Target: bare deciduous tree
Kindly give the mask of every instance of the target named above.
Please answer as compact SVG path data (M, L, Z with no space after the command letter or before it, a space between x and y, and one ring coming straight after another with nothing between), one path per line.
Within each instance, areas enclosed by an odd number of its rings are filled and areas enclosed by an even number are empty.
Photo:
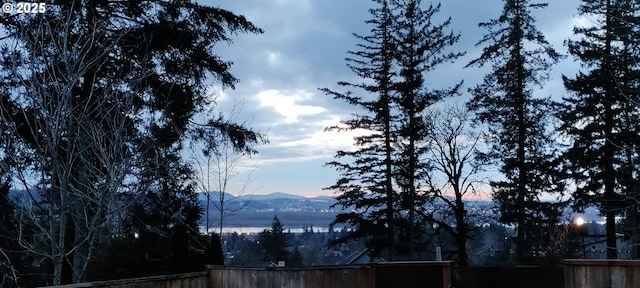
M482 171L482 165L474 158L481 141L481 131L470 129L471 122L470 113L463 108L451 106L441 111L434 111L426 117L427 141L429 148L427 155L432 173L426 173L430 209L423 208L418 211L425 219L454 237L458 251L458 260L460 266L468 266L468 260L466 243L473 228L470 224L473 219L477 220L484 215L469 213L465 197L474 196L480 196L477 187L482 184L479 177Z
M1 134L11 140L3 151L13 159L4 169L13 173L12 183L27 191L20 199L17 211L22 220L17 238L32 260L47 263L38 270L51 274L46 284L83 282L96 241L110 225L118 209L128 206L121 196L124 189L146 195L137 199L148 200L162 192L177 202L174 218L190 218L184 222L195 223L199 216L199 209L182 210L181 202L194 202L190 181L194 173L185 164L180 153L194 117L209 102L204 95L205 81L212 80L226 88L233 88L237 80L229 71L231 64L213 53L213 47L219 42L231 42L230 36L239 33L263 33L244 17L223 9L186 1L180 2L154 0L150 1L54 1L47 8L47 13L11 15L0 19L3 36L0 102L0 118L10 126ZM234 145L242 149L255 142L255 134L249 128L219 119L206 119L206 129L223 131ZM182 189L185 197L172 197L176 189ZM141 206L151 207L149 202L139 201Z
M69 281L82 282L95 245L109 224L110 214L120 212L115 209L119 190L131 168L131 152L125 135L132 126L129 116L133 108L133 91L123 88L122 82L131 75L120 75L116 72L109 78L95 78L95 70L106 63L108 54L113 53L119 35L91 33L79 34L68 25L42 18L14 32L15 48L5 51L13 61L5 61L3 80L9 89L0 111L2 120L12 124L8 132L12 141L5 152L12 158L12 166L2 168L11 171L26 195L21 195L16 211L20 223L17 237L21 247L42 260L53 264L53 285ZM94 25L93 31L100 29Z
M249 205L248 201L240 202L237 198L245 194L253 179L252 173L255 167L247 166L245 159L256 153L254 149L237 149L226 135L220 131L210 131L209 133L198 135L193 141L192 157L194 167L199 175L198 184L201 191L205 196L205 228L208 234L212 228L210 210L212 204L218 213L218 235L222 234L225 219ZM229 113L228 120L236 123L244 102L236 102ZM258 143L266 143L266 136L258 133ZM246 175L245 180L239 180L238 177Z

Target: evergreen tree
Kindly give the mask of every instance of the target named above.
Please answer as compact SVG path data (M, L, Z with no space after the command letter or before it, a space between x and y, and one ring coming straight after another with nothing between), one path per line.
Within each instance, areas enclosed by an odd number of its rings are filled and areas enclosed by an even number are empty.
M304 258L301 252L299 251L298 247L295 247L294 250L289 257L286 263L287 267L296 268L303 267Z
M398 124L397 141L399 146L397 154L397 182L401 189L402 209L408 210L407 253L412 258L414 248L415 234L416 223L415 216L415 207L424 205L426 195L418 195L421 189L420 182L425 180L423 175L429 171L424 156L428 147L420 144L427 138L424 120L426 109L445 97L456 94L461 84L449 89L438 90L427 86L425 79L426 73L431 72L440 64L453 61L463 54L445 51L458 41L459 36L445 31L451 22L450 18L439 24L432 24L433 18L440 10L440 5L435 6L431 5L426 9L422 8L420 0L393 1L393 5L399 14L395 19L393 33L397 47L395 57L399 71L397 82L394 87L397 92L394 102L398 108Z
M205 250L207 245L199 232L198 221L202 213L195 191L196 185L193 172L187 164L180 157L178 147L169 147L163 148L159 143L149 143L152 149L144 149L145 153L150 153L141 158L146 169L142 172L140 183L144 183L139 192L127 196L135 198L126 202L132 204L123 225L126 235L130 236L135 233L141 235L139 241L143 241L147 244L140 248L140 252L155 260L155 266L159 267L159 271L148 271L153 274L161 271L166 271L170 273L178 273L190 271L198 271L204 268L193 264L200 262L193 259L187 263L185 257L190 257L190 246L199 250ZM203 258L202 254L192 258Z
M363 82L359 83L338 82L340 86L361 90L362 96L355 95L351 92L341 93L325 89L320 89L325 93L365 111L365 114L353 114L354 118L341 121L343 125L326 129L340 131L366 131L371 132L354 138L354 151L338 151L335 156L337 160L326 163L339 171L341 175L336 184L324 189L333 190L339 193L336 204L351 212L339 213L333 223L346 223L352 228L347 235L338 239L334 244L356 239L367 239L367 247L374 256L379 256L383 249L387 249L388 261L393 259L395 240L395 229L394 216L396 209L396 194L393 183L393 144L395 137L392 127L393 119L392 111L393 65L395 48L391 30L394 16L387 0L376 0L378 7L370 10L372 19L365 22L373 27L369 36L354 35L361 43L357 46L362 50L349 52L351 57L346 59L349 67Z
M242 17L220 8L202 6L191 1L87 1L57 1L48 4L46 13L3 17L0 21L6 35L3 41L14 41L3 47L2 79L4 87L0 117L6 122L22 153L12 155L14 163L10 168L22 174L38 175L41 180L29 190L38 202L31 211L20 210L31 216L32 234L52 236L21 239L28 248L46 258L45 262L53 267L49 272L55 285L86 280L86 270L102 237L108 238L114 219L120 218L123 191L133 195L131 181L151 178L155 189L143 190L144 194L157 193L155 200L166 196L173 199L162 204L180 208L166 213L188 213L182 216L187 223L194 223L198 216L197 209L187 208L196 204L192 189L172 190L187 184L174 182L189 178L182 162L178 161L187 130L222 130L238 148L249 146L256 134L240 125L234 125L216 118L208 118L201 126L194 123L194 116L211 101L205 97L205 79L212 79L230 89L238 82L229 71L230 63L222 60L211 51L218 42L230 42L230 35L238 32L261 33L259 29ZM145 164L171 168L153 177ZM28 161L18 162L24 155L30 157Z
M284 227L277 216L274 216L271 229L265 229L259 236L259 243L263 250L263 260L275 263L279 261L285 261L289 258L289 253L287 249L290 245L291 240L289 235L284 232Z
M221 239L219 234L214 233L210 235L209 244L205 252L205 263L211 265L224 265L224 254Z
M19 244L16 233L18 230L18 226L16 222L13 206L9 197L10 186L3 179L0 188L0 276L0 281L3 287L20 287L19 277L24 271L20 271L28 267L20 267L25 265L19 262L20 258L16 251L18 251Z
M579 60L588 71L579 73L574 78L564 77L565 88L574 93L565 99L566 105L561 114L563 122L562 130L573 139L570 147L563 156L577 186L573 198L578 209L593 205L598 206L606 218L607 258L617 259L616 228L615 217L622 214L637 191L638 159L638 98L639 60L638 53L640 5L635 1L597 0L584 0L578 9L581 16L589 18L591 25L584 27L574 27L574 33L582 37L578 40L568 40L569 52ZM637 202L631 201L632 207L637 207Z
M473 96L468 104L471 110L477 111L478 120L488 125L490 135L494 135L490 151L482 156L496 161L505 177L504 181L495 181L491 183L494 190L494 198L499 204L502 223L516 224L517 232L515 239L517 260L522 263L532 256L531 252L549 246L539 242L544 238L542 234L559 221L562 203L545 202L539 199L544 193L559 194L564 188L561 182L557 181L553 167L558 166L549 160L554 158L553 145L548 129L551 104L549 99L534 97L533 93L536 85L541 85L547 77L549 68L559 60L560 56L549 44L542 33L535 28L535 20L531 15L532 10L544 8L548 4L535 4L525 0L505 0L502 14L497 18L478 25L490 31L476 45L485 45L480 57L470 62L467 66L492 64L492 71L486 75L483 83L469 90Z

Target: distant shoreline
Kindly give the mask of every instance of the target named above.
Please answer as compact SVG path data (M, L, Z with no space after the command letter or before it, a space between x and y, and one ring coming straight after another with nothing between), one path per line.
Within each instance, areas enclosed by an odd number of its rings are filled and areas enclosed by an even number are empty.
M306 227L313 227L315 231L316 226L328 231L331 224L335 219L338 212L320 212L298 211L279 211L259 212L241 211L237 213L229 216L225 220L223 230L227 227L232 227L246 230L256 228L260 228L259 232L266 228L270 228L273 220L274 216L278 217L285 228L285 230L289 229L299 231ZM216 215L210 215L210 226L215 227L219 224ZM204 226L204 214L202 219L199 224Z
M269 229L272 227L223 227L223 234L231 234L235 233L242 234L255 235L260 233L267 229ZM305 227L301 228L289 228L285 227L284 231L288 233L292 233L297 234L303 233L309 229ZM328 233L331 229L328 227L315 227L315 225L312 229L313 233ZM218 228L216 227L210 227L210 232L216 232L217 234ZM342 229L342 227L335 227L334 230L336 232L340 232ZM201 230L204 231L204 227L201 227Z

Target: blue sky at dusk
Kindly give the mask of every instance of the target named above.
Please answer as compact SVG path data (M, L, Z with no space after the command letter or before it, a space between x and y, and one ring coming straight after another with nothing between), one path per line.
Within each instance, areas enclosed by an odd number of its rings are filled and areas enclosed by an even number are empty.
M211 93L217 100L217 110L226 113L239 103L244 103L237 120L249 122L253 128L268 135L270 143L257 147L259 154L243 160L244 172L252 170L252 181L247 191L251 193L264 194L278 191L306 196L333 195L332 191L323 191L322 188L333 184L339 175L330 167L323 167L324 163L331 160L336 150L351 148L353 133L324 132L325 127L338 124L339 120L359 111L318 91L322 86L338 91L345 91L336 85L337 81L358 81L345 64L348 50L356 50L357 41L351 33L366 34L372 28L363 22L371 17L367 11L375 3L367 0L220 0L216 1L199 1L204 4L223 8L245 17L266 32L260 35L243 34L234 36L232 45L220 44L213 51L226 60L234 62L232 73L241 80L234 90L221 90L212 84ZM461 33L460 40L453 50L468 52L455 63L442 65L436 71L426 75L427 83L435 88L447 87L464 79L463 95L447 101L461 103L469 97L465 90L480 82L487 68L463 68L469 61L479 56L481 49L473 46L487 31L477 28L478 23L499 16L504 2L497 0L443 0L438 23L451 15L451 31ZM554 0L546 9L535 12L539 28L559 52L567 54L563 41L572 36L572 27L584 20L576 19L578 0ZM561 75L573 76L579 68L572 57L568 58L554 68L550 80L537 94L559 98L566 93L562 85ZM247 173L235 176L229 192L233 193L246 181ZM429 1L423 1L423 5L430 5Z

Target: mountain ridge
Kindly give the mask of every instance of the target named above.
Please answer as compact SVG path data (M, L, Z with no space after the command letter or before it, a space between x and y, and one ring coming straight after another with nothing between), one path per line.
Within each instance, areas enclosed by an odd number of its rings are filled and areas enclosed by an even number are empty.
M278 199L301 200L332 200L335 198L331 196L304 196L290 193L280 192L275 192L264 194L245 194L237 196L231 193L226 193L230 198L226 199L241 200L271 200ZM199 197L202 200L207 192L197 192L200 194ZM213 192L208 192L214 195L218 195L220 192L211 191ZM218 196L214 196L214 198Z

